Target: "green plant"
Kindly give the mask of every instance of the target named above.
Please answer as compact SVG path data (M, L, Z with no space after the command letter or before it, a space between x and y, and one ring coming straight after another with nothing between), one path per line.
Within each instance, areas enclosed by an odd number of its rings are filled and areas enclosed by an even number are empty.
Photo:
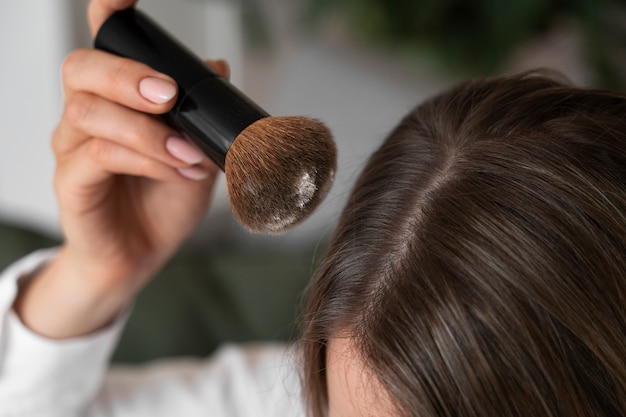
M497 70L513 50L522 43L541 34L559 20L567 19L579 25L584 35L587 56L597 75L596 85L623 90L626 86L626 2L621 0L377 0L308 0L306 10L307 20L316 28L322 17L331 12L338 12L344 16L356 33L371 42L375 42L388 48L415 51L434 56L439 64L453 72L473 75L489 73ZM616 56L622 57L616 62Z

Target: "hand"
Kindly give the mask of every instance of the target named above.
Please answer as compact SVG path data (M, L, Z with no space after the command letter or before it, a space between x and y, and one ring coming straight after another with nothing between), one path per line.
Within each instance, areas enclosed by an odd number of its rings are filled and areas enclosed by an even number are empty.
M52 139L57 165L55 183L65 241L61 256L68 257L104 292L119 284L137 289L144 284L143 280L163 263L197 224L206 210L218 169L196 148L159 120L148 114L160 114L170 109L177 91L173 81L141 64L94 50L81 50L70 54L64 65L65 111Z
M80 50L72 53L63 64L64 113L53 135L52 145L57 161L55 184L65 241L58 256L32 283L22 290L15 307L23 322L32 329L46 336L61 338L88 333L106 324L140 290L171 255L202 218L208 206L213 186L219 171L201 152L154 116L168 111L175 102L176 84L168 77L142 64L95 50ZM135 2L95 0L89 6L91 24L107 17L106 13L129 6ZM227 78L228 70L224 61L210 62L215 70Z

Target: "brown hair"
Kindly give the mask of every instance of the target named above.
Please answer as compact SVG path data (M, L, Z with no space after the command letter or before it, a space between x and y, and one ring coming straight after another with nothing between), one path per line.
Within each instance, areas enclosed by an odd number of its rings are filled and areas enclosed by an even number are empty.
M572 87L552 74L532 72L513 76L472 81L456 87L420 105L407 115L368 161L352 193L326 255L311 286L301 336L306 401L313 417L327 414L325 363L327 340L347 330L363 360L389 393L401 415L420 417L624 416L626 407L626 97L616 93Z

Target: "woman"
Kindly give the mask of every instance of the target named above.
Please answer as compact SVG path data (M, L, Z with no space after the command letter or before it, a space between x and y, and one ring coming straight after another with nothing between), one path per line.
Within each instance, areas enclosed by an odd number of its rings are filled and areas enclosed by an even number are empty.
M344 417L358 415L359 402L346 393L360 392L365 399L382 395L370 415L442 416L617 416L626 413L626 98L622 95L575 88L544 74L532 73L466 83L427 101L408 115L372 157L359 179L310 291L302 338L305 372L304 387L314 416Z
M0 310L5 312L0 359L0 416L146 415L302 415L305 407L313 417L404 416L618 416L626 412L626 146L626 96L578 89L537 73L465 83L428 101L407 115L373 156L358 181L310 290L300 341L303 400L299 401L299 360L289 361L282 348L228 349L206 363L164 363L142 371L113 371L101 379L127 306L193 228L206 209L217 170L198 151L147 113L163 113L172 105L177 89L169 78L142 65L97 51L78 51L64 63L65 111L52 140L58 163L55 181L66 242L57 252L32 255L6 272L0 280ZM94 29L115 9L130 6L132 1L93 0L89 8ZM212 63L224 75L227 71L223 63Z

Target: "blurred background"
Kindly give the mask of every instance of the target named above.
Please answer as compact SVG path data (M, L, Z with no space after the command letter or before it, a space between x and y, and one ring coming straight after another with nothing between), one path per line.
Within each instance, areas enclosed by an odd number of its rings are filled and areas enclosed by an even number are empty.
M305 115L323 120L333 131L339 150L339 168L333 189L316 214L288 234L268 237L247 234L232 218L223 177L210 213L183 249L138 299L132 316L114 360L136 362L167 355L205 355L222 342L256 340L289 340L293 335L302 292L322 253L351 187L365 161L399 119L423 99L459 81L472 77L543 67L559 70L578 85L626 90L626 2L622 0L340 0L141 0L139 6L201 56L228 59L232 69L232 82L273 115ZM38 247L58 244L60 235L52 183L54 164L48 141L62 110L60 66L71 49L92 46L85 20L86 0L33 0L0 3L0 87L4 97L0 103L4 134L0 141L0 267Z

